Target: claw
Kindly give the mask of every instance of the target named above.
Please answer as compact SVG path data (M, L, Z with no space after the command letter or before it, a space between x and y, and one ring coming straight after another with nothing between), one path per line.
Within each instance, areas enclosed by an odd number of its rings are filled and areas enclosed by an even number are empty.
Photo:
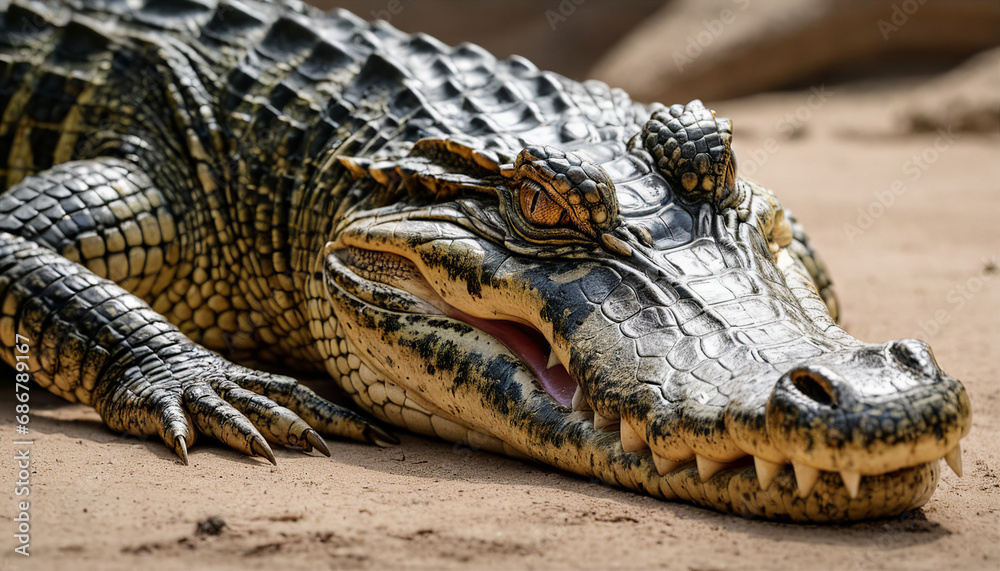
M149 365L156 376L147 378L144 368L135 377L117 381L122 385L113 391L95 395L95 404L105 423L110 429L133 434L157 434L185 465L189 464L188 447L193 445L199 435L209 436L244 454L261 457L276 465L276 459L268 441L308 453L315 449L329 458L331 452L320 432L384 446L400 443L395 436L357 413L333 404L290 378L249 369L226 361L218 355L197 348L162 371L165 357ZM133 383L142 390L132 390Z
M277 463L272 451L264 439L258 436L253 439L250 446L254 454L255 455L264 457L273 465L277 466Z
M188 451L188 446L194 444L198 433L192 427L192 421L185 412L181 403L169 398L164 398L160 402L163 407L161 420L163 424L159 431L161 438L166 446L172 449L185 466L189 464Z
M188 457L186 442L185 438L182 436L176 436L174 442L174 449L175 453L179 456L183 464L186 466L189 464Z
M316 449L322 454L328 457L331 456L330 450L325 442L319 434L314 430L310 429L305 431L304 435L309 444Z
M369 424L364 431L364 436L367 442L372 443L380 447L387 447L393 445L397 445L401 442L395 435L373 424Z
M197 429L204 434L212 436L227 445L245 454L261 456L275 464L274 457L265 439L249 419L222 398L206 385L195 384L186 388L184 394L185 404Z

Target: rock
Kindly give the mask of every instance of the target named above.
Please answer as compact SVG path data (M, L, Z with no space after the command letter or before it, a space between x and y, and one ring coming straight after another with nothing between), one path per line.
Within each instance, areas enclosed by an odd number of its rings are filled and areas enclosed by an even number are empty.
M216 536L222 533L223 528L227 525L221 517L211 516L198 522L196 528L195 535L207 535Z
M982 53L950 72L932 80L912 93L903 107L902 114L908 121L910 129L915 132L935 131L939 129L949 129L955 132L1000 133L1000 47Z
M925 0L707 0L676 0L648 19L596 64L590 75L626 90L638 100L676 102L698 97L708 100L728 99L761 91L801 86L822 78L850 79L863 75L878 77L901 72L936 72L951 66L977 52L1000 43L1000 2L989 0L952 0L944 3Z

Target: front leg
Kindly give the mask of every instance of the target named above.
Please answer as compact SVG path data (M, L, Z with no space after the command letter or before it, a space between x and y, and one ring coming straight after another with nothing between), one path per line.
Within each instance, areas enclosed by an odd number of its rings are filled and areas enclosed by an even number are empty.
M35 382L68 399L94 405L106 424L114 430L140 436L157 435L187 463L187 446L194 442L199 432L211 436L238 450L275 461L267 440L304 452L315 448L329 456L327 446L311 426L361 441L377 443L391 442L395 439L353 412L328 402L291 379L241 367L197 345L131 293L44 248L19 237L0 232L0 338L3 359L13 366L16 362L13 351L18 335L34 344L28 364Z
M101 202L87 197L99 196L101 187L125 188L108 179L110 171L132 181L143 180L141 173L125 173L123 161L114 161L114 169L99 161L60 166L23 181L0 198L0 231L0 264L0 340L3 360L13 365L16 335L29 338L34 346L29 363L35 381L66 399L94 405L109 428L136 435L158 435L186 462L188 449L200 431L244 452L274 460L267 440L295 449L329 451L315 429L361 441L381 443L394 441L393 437L354 413L326 401L289 378L255 371L232 363L190 340L136 295L60 254L65 254L99 270L118 264L94 263L112 259L109 248L94 247L94 238L128 233L131 224ZM117 277L145 293L161 269L147 264L128 264ZM132 199L130 213L140 221L150 219L135 207L145 202ZM165 232L148 233L161 242ZM146 247L150 244L127 243L132 248ZM153 208L158 201L144 201ZM165 220L160 211L155 220ZM66 177L70 170L79 176Z

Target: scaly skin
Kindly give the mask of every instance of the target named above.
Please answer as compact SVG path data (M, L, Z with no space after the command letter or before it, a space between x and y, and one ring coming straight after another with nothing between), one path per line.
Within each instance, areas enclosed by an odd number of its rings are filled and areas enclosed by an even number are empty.
M325 370L374 418L412 431L536 461L663 498L685 500L726 512L800 521L843 521L897 514L925 503L936 486L942 456L960 472L959 440L970 430L970 406L963 386L938 368L926 344L915 340L863 344L835 325L836 303L826 272L800 227L767 189L738 177L730 124L694 101L685 106L640 105L599 82L578 83L536 69L522 58L498 61L475 46L450 47L339 12L328 15L285 3L146 2L141 8L93 0L78 10L0 3L0 188L0 338L8 364L19 336L32 342L31 377L58 395L95 406L112 430L159 436L184 459L198 434L210 435L243 452L274 460L268 443L329 453L316 431L383 445L394 439L376 423L327 402L293 380L233 364L263 361L307 371Z

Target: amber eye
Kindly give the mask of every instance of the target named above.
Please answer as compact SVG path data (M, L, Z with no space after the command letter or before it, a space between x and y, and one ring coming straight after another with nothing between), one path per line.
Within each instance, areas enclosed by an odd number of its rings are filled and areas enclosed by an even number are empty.
M554 227L558 225L565 225L570 221L566 212L561 206L550 199L539 185L533 181L524 181L519 193L519 200L522 213L528 222L539 227Z
M520 152L513 165L502 168L501 174L511 180L509 198L511 207L516 211L514 223L522 235L541 236L551 240L553 236L569 236L582 234L596 240L619 225L618 207L614 184L606 172L597 164L586 161L578 155L550 147L530 146Z

